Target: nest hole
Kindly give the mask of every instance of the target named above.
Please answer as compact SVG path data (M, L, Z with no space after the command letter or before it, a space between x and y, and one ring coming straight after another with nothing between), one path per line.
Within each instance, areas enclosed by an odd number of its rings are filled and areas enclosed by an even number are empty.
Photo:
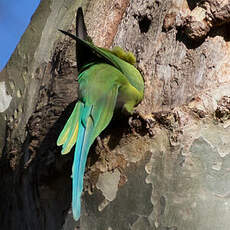
M149 29L151 24L151 20L146 16L148 15L143 15L145 16L141 16L138 18L138 22L141 33L147 33Z

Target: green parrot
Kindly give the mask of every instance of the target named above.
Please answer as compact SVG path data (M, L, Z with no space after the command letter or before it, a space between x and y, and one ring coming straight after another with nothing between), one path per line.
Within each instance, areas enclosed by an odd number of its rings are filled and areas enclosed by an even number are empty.
M72 207L74 220L78 220L80 216L81 202L81 195L83 188L83 181L84 173L87 157L90 147L96 138L108 125L112 118L117 101L122 104L124 110L132 114L135 106L143 99L144 87L144 83L143 78L138 70L134 66L136 60L133 54L129 52L125 52L122 48L116 47L112 50L97 47L91 41L87 33L83 15L82 8L78 8L76 20L76 36L61 30L60 31L76 40L76 52L78 73L79 93L79 100L76 104L74 109L58 138L57 145L62 147L62 154L68 154L75 144L74 160L72 168Z

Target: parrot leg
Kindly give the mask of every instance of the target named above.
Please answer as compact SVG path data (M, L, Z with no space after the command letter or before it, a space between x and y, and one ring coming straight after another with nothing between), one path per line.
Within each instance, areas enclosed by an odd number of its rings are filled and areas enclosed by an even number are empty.
M153 114L144 114L138 111L134 110L134 111L133 115L129 118L128 123L130 127L133 134L137 136L139 135L137 131L139 128L140 127L145 127L150 136L155 136L154 127L156 123L156 119L155 121Z

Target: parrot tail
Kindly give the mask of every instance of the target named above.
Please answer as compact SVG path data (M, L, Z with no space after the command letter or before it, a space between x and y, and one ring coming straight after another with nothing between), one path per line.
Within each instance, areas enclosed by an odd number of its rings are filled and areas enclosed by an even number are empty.
M84 106L84 108L82 108L81 116L77 140L75 148L74 159L72 170L73 179L72 190L72 203L73 215L75 220L78 220L80 216L81 202L81 196L83 188L83 181L86 162L88 153L91 143L91 138L92 118L91 119L90 114L92 107L93 106Z
M93 106L86 106L81 102L77 102L71 115L59 137L57 143L59 145L63 145L62 150L62 154L65 154L69 152L74 144L76 143L74 156L74 160L72 170L72 181L73 179L72 188L72 204L73 216L75 220L78 220L80 216L81 202L81 195L83 188L83 183L84 173L88 152L92 141L91 138L91 133L93 126L93 120L90 115L91 110Z

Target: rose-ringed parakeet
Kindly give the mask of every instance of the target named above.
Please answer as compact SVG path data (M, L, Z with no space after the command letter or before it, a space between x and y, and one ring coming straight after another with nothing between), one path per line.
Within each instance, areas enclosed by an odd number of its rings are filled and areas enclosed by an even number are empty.
M112 50L96 47L90 40L87 34L83 16L82 7L77 10L76 25L76 36L61 30L60 31L76 40L76 50L78 74L79 92L79 100L76 104L72 113L59 136L57 143L58 146L62 145L62 154L67 154L75 144L74 160L72 168L72 207L74 220L78 220L80 216L81 199L81 195L83 188L83 181L84 173L87 157L90 147L96 138L108 125L112 117L118 97L122 103L123 107L128 113L132 113L134 108L143 98L144 86L143 78L138 70L134 67L135 59L134 55L129 52L125 52L122 48L116 47Z

